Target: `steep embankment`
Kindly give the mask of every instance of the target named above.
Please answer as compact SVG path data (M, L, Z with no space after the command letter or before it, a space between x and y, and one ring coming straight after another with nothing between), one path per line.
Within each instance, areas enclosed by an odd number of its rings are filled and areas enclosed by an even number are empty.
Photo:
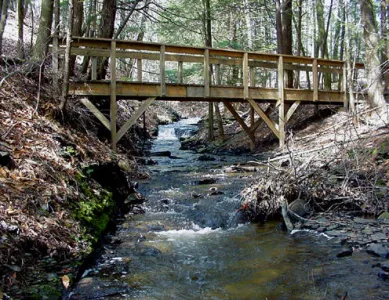
M93 249L102 233L107 227L115 214L128 211L129 201L138 200L143 201L130 182L149 175L139 165L134 155L140 154L145 147L145 143L161 118L165 121L171 119L173 110L167 105L156 105L146 121L148 132L144 133L141 128L143 121L126 135L120 145L122 155L111 153L108 142L109 138L108 132L83 108L71 101L65 114L55 113L55 101L50 95L49 84L38 88L38 84L29 78L15 74L3 81L0 91L0 286L0 299L3 292L16 296L40 298L44 295L61 296L61 275L74 276L83 260ZM123 120L119 120L119 125L134 108L125 103L119 103Z

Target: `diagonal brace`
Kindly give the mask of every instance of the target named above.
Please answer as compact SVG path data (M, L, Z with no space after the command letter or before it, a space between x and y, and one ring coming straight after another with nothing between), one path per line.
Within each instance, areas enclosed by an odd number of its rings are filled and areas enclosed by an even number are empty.
M126 122L120 129L117 134L116 144L120 139L121 139L130 128L130 127L134 125L137 120L146 110L152 103L156 98L157 97L151 97L144 101L138 109L131 117L130 119L126 121Z
M111 129L110 125L110 121L103 115L93 103L86 98L83 98L79 100L83 105L87 107L92 114L110 131Z
M288 122L291 117L298 107L300 105L301 101L295 101L289 109L286 115L286 122Z
M247 100L254 109L260 116L263 120L278 138L280 137L279 131L275 126L275 124L266 114L258 105L253 99L248 98Z
M244 121L235 110L231 104L232 103L226 102L228 101L223 101L223 103L240 125L246 133L250 139L251 143L250 144L251 149L254 150L255 146L255 137L253 133L251 132L250 128L246 125Z

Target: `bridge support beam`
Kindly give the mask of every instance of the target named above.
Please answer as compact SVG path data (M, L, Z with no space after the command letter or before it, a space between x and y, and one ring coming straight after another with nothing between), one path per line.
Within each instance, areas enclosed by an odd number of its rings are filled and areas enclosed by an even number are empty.
M230 103L226 101L222 101L225 106L230 112L246 133L248 136L250 140L250 148L252 152L255 148L255 135L245 123L244 121L239 115Z
M116 144L125 134L135 123L138 119L146 110L152 103L156 98L157 97L151 97L144 101L138 109L131 117L130 119L126 121L126 122L120 129L117 134Z

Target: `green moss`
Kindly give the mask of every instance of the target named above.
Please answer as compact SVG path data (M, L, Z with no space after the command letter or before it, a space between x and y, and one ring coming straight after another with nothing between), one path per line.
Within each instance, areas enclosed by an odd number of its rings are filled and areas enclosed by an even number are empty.
M86 176L81 173L76 175L76 179L80 196L78 200L72 203L73 209L73 217L85 226L86 230L84 238L88 239L92 238L92 241L97 241L100 236L107 227L110 217L113 213L115 204L111 193L99 186L96 187L96 184ZM89 175L87 169L85 174Z

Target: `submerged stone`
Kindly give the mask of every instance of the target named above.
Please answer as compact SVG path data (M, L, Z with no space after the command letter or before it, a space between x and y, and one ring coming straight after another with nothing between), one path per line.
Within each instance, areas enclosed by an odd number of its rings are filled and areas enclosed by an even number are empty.
M338 258L350 256L354 253L353 252L352 248L348 247L343 247L339 253L337 255Z
M370 244L366 251L370 254L375 256L384 258L388 258L389 254L389 248L386 246L382 244Z

